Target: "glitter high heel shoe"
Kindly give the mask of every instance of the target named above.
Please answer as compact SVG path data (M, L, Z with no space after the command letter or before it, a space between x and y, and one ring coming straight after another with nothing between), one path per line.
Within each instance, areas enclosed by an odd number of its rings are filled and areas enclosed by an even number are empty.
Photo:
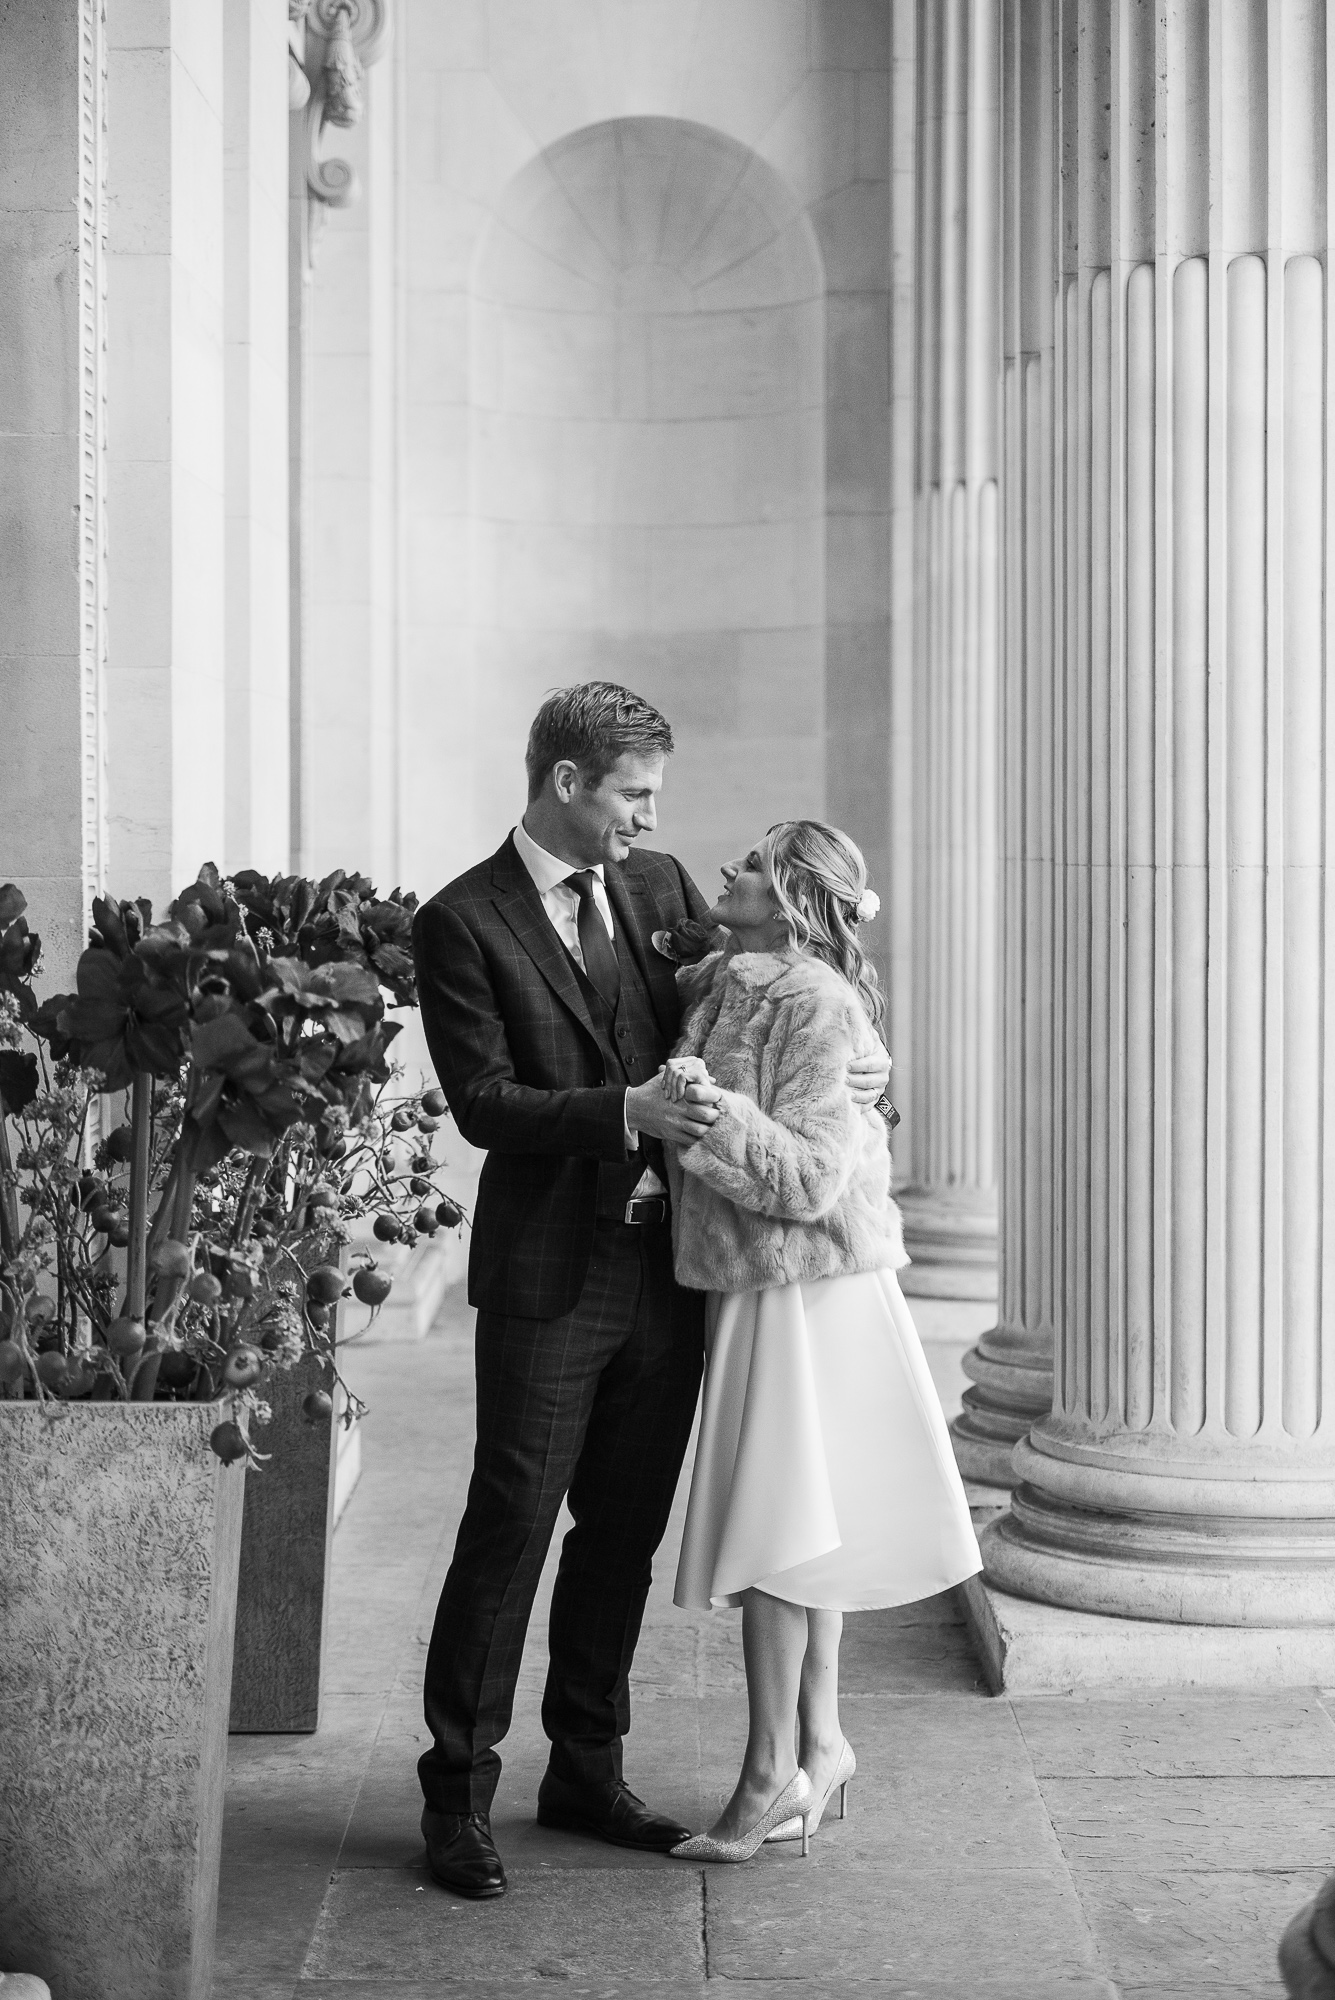
M773 1828L791 1817L800 1826L803 1857L809 1853L808 1824L813 1798L810 1781L800 1767L795 1777L778 1796L756 1824L735 1841L719 1840L707 1834L696 1835L669 1850L674 1858L708 1862L745 1862L757 1852Z
M848 1740L844 1739L839 1759L829 1786L814 1806L809 1818L809 1834L814 1835L835 1790L839 1791L839 1819L847 1817L847 1792L849 1782L856 1772L856 1759ZM772 1843L795 1840L800 1837L802 1829L798 1818L794 1817L773 1829L765 1838Z

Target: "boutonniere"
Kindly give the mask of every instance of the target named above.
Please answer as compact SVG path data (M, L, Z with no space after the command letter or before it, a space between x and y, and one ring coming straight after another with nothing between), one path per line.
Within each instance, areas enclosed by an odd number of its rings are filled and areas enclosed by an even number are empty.
M676 966L696 964L715 949L721 934L718 929L692 919L685 919L672 928L656 930L652 935L652 943L655 950Z

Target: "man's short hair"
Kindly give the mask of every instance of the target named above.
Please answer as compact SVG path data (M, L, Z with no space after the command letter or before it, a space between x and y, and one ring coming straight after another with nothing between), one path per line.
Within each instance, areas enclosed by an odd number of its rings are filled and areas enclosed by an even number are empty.
M532 722L525 756L530 801L537 797L546 778L558 761L574 761L585 784L599 784L623 754L630 752L670 755L674 747L671 729L665 718L649 703L630 690L611 682L595 681L553 691L547 696Z

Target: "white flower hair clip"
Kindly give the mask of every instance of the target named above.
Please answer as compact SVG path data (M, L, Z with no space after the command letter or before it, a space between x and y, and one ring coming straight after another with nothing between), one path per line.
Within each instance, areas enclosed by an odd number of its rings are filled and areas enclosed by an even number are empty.
M866 888L858 901L855 910L856 920L860 923L873 921L880 910L880 898L874 891Z

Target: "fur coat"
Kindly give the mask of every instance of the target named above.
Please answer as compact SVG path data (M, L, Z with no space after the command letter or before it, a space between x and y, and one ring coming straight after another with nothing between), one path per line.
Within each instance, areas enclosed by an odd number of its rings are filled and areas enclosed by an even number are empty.
M681 1284L700 1290L751 1291L792 1282L901 1266L907 1262L898 1210L889 1193L890 1163L887 1128L877 1111L853 1106L846 1079L850 1059L877 1051L876 1037L856 991L823 962L790 949L775 953L721 952L677 974L687 1012L673 1054L701 1056L724 1093L718 1120L705 1138L669 1155L676 1276Z

